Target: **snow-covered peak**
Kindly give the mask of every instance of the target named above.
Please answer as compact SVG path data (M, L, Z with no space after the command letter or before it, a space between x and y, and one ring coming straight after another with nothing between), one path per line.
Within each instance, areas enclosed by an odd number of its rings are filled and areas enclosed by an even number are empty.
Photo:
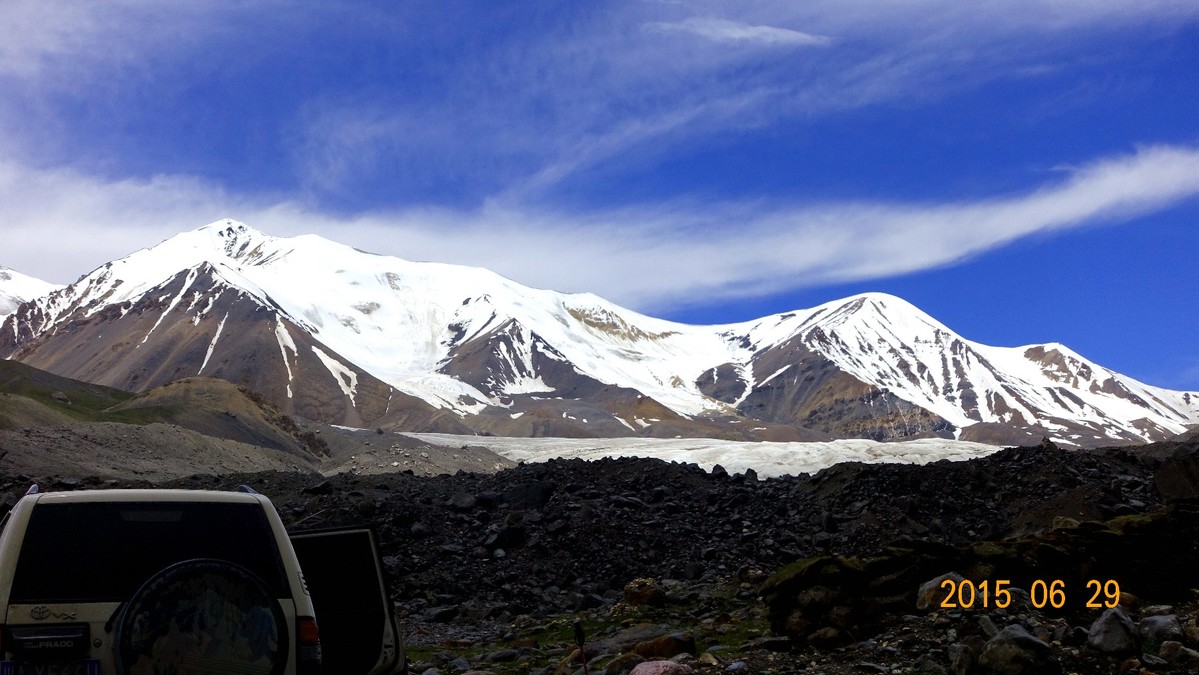
M812 310L810 323L819 325L827 331L840 329L891 335L899 339L916 338L924 335L950 332L948 328L926 313L905 300L892 295L880 293L866 293L827 303Z
M227 260L250 264L261 263L272 254L278 255L277 246L278 238L267 235L243 223L230 219L223 219L168 239L151 250L161 255L170 252L180 255L194 255L216 264Z
M49 294L62 286L40 280L20 273L5 267L0 266L0 318L12 312L23 303Z
M883 293L869 292L831 301L808 309L798 309L739 324L720 327L728 335L746 334L755 347L769 346L818 328L822 333L904 334L934 334L938 331L951 332L946 327L918 308L899 297Z
M44 281L21 273L6 267L0 266L0 291L30 299L45 295L62 286Z
M230 230L242 233L250 232L260 234L258 231L243 222L228 218L224 218L199 227L194 230L196 232L207 232L231 234Z
M570 393L569 372L600 383L638 392L682 416L753 417L768 403L799 395L871 398L880 393L914 404L959 430L979 422L1027 427L1053 418L1060 429L1084 427L1133 439L1156 429L1170 431L1199 421L1199 396L1151 388L1103 369L1057 343L998 349L967 340L902 298L882 293L865 293L748 322L716 326L687 325L645 316L588 293L564 294L525 286L486 269L375 255L314 235L275 238L229 218L181 234L102 266L71 286L38 302L38 330L51 330L59 322L145 297L170 310L204 311L203 288L230 287L243 291L370 375L434 405L470 414L487 406L509 406L512 396L535 394L549 398ZM835 364L843 389L805 390L803 358L814 364ZM564 391L554 392L539 367L553 371Z

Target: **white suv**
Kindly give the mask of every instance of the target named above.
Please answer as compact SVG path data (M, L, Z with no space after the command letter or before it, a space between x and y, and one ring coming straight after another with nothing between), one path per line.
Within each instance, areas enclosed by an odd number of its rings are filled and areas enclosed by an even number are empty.
M289 536L270 500L248 488L235 492L172 490L109 490L39 493L35 487L5 515L0 536L0 675L87 675L194 674L343 675L394 672L401 658L390 601L384 588L374 538L369 530L341 530Z

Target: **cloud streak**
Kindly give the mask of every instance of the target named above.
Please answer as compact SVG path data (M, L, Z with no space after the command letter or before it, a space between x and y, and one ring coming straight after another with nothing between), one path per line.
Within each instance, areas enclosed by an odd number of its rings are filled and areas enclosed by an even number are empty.
M11 0L0 5L0 85L12 85L0 105L0 161L0 263L57 282L69 281L103 262L220 217L234 217L279 236L315 232L361 248L404 257L485 266L533 286L593 292L646 311L774 293L813 285L878 278L948 265L1031 235L1130 219L1170 207L1199 193L1199 148L1180 145L1148 146L1128 155L1100 158L1016 195L939 203L855 201L797 204L775 196L740 202L709 193L654 198L637 205L590 207L571 202L569 189L614 176L631 184L714 137L894 102L954 95L993 78L1028 72L1059 51L1059 34L1093 46L1108 29L1194 20L1199 4L1160 0L1134 5L1103 0L1026 0L968 5L953 1L849 0L633 3L536 19L482 1L465 12L477 20L466 25L409 3L359 10L357 3L211 0L166 5L148 0L117 0L99 5L43 0ZM155 97L151 81L170 80L178 63L200 60L208 70L275 64L317 38L328 57L386 52L398 77L364 89L324 82L295 109L256 121L257 157L278 158L286 178L251 192L197 176L222 176L221 166L155 166L137 163L139 148L116 141L95 150L110 129L133 125L119 111ZM155 116L201 120L210 110L154 108ZM81 107L89 104L89 132L72 132ZM136 131L120 138L152 144Z
M832 38L789 29L763 25L752 25L724 19L692 17L679 22L651 22L644 25L645 29L652 32L692 34L718 42L727 43L745 43L769 46L829 46L832 42Z
M1199 195L1199 147L1151 145L1126 155L1102 158L1069 171L1065 178L1019 195L945 204L833 203L817 206L751 203L670 203L581 214L493 205L470 211L431 208L341 216L296 203L232 194L205 182L179 177L110 182L67 170L42 170L0 162L0 221L6 235L4 266L51 281L66 282L104 262L221 217L235 217L273 235L291 235L312 232L377 253L485 267L532 286L598 294L626 306L650 312L729 299L761 296L826 283L873 279L949 265L1031 235L1126 220L1165 209Z
M1194 19L1199 9L1168 0L1151 0L1151 7L1105 2L1060 2L1029 0L968 6L946 0L919 3L857 0L796 2L757 0L731 5L701 1L676 4L634 3L577 18L569 24L550 23L534 34L518 34L493 46L481 62L447 64L446 89L416 102L406 99L373 104L364 120L360 98L328 99L299 125L304 151L296 154L297 169L320 191L352 190L361 176L390 161L404 169L405 182L467 184L477 202L508 191L526 199L548 199L601 172L627 170L632 156L645 167L666 153L684 151L714 134L764 128L779 122L827 118L846 110L954 96L1000 77L1026 76L1083 36L1100 42L1104 29ZM450 148L456 162L431 162L427 138L448 138L455 129L473 143ZM346 121L370 132L346 134Z
M277 129L263 129L263 137L279 139L273 150L292 165L283 170L298 198L346 200L362 208L380 193L371 177L394 171L397 207L416 202L419 194L455 186L441 203L476 204L502 196L546 201L601 172L648 165L709 136L898 101L951 95L1004 73L1028 71L1055 49L1059 32L1194 19L1199 6L1168 0L1140 2L1025 0L967 6L948 0L915 3L892 0L750 0L733 4L696 0L685 3L622 3L599 10L526 14L500 9L496 3L463 3L473 22L446 22L443 14L409 4L306 3L289 0L200 0L184 3L120 0L100 4L42 0L11 0L0 7L0 87L7 83L11 101L0 101L0 130L29 157L40 156L94 166L118 162L105 152L145 156L137 147L98 144L72 129L81 91L105 90L91 113L97 117L139 102L151 80L170 80L171 67L201 62L218 73L283 62L293 49L308 53L314 43L331 53L394 54L403 77L359 91L348 85L309 98ZM437 81L429 90L411 90L408 79ZM161 165L140 171L185 172L190 169ZM119 118L94 127L104 132L127 122ZM215 175L209 166L195 173Z
M9 76L51 87L96 84L88 79L100 72L108 80L128 69L147 71L153 65L147 58L176 56L197 49L206 49L215 57L221 45L220 36L227 36L244 29L246 22L259 20L282 7L286 0L196 0L184 3L161 3L150 0L107 0L103 3L73 2L58 0L6 0L0 7L0 75Z

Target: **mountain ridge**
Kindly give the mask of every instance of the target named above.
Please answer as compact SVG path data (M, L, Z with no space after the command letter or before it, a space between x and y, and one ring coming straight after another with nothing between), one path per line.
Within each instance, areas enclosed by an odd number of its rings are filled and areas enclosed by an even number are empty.
M360 251L314 235L280 239L226 219L186 232L97 268L73 284L20 305L0 327L0 354L69 376L137 391L188 375L213 375L260 391L287 412L337 424L499 435L684 435L791 440L862 436L882 440L939 436L1001 443L1035 442L1043 436L1078 446L1162 440L1199 421L1199 394L1155 388L1101 367L1058 343L998 348L967 340L903 299L873 292L741 323L698 327L645 316L590 294L564 294L526 287L485 269L409 261Z
M0 319L9 314L26 301L46 295L62 286L37 279L0 265Z

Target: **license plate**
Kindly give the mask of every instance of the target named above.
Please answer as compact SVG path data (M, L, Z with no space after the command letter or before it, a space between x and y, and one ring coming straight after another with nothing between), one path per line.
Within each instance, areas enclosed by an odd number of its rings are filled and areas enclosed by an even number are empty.
M21 663L6 661L0 663L0 675L101 675L101 662L97 660L88 660L77 662L58 664L45 664Z

